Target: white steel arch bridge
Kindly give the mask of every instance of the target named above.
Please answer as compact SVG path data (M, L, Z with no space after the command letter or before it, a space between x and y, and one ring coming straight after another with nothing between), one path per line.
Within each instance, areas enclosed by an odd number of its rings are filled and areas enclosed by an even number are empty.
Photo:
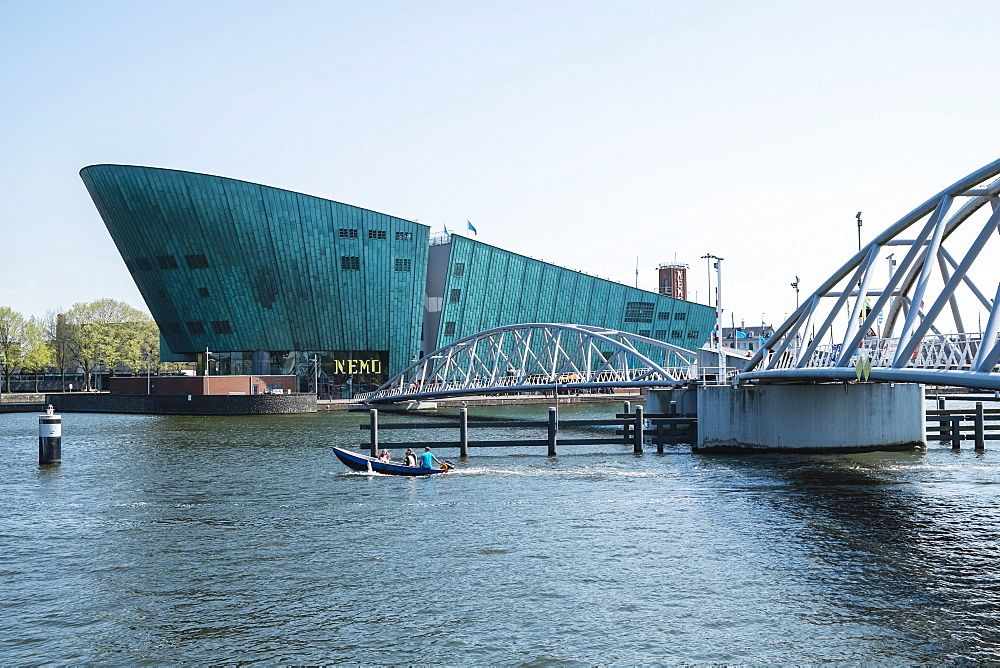
M872 381L904 382L999 390L1000 324L1000 233L1000 160L990 163L939 192L879 234L815 290L773 334L738 376L738 382L854 381L859 374ZM888 270L879 260L889 259Z
M547 391L555 387L571 389L591 389L621 387L666 387L683 385L696 377L694 352L678 346L635 334L586 325L543 323L527 323L494 328L464 338L438 349L412 364L375 391L356 397L365 403L374 404L466 395Z

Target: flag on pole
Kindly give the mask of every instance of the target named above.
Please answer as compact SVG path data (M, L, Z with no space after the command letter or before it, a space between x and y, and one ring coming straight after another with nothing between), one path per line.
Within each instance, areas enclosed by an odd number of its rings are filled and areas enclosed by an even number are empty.
M444 232L445 234L449 234L446 224L443 224Z
M471 223L467 218L467 224L469 232L470 230L473 234L477 235L477 231L475 227L471 224Z

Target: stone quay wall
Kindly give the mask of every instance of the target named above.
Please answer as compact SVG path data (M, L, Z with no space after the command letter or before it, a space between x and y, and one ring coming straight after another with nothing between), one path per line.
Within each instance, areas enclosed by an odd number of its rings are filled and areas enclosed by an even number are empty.
M52 404L57 412L121 413L128 414L224 415L252 415L300 413L317 412L317 402L315 394L210 395L117 395L94 393L46 394L46 403Z

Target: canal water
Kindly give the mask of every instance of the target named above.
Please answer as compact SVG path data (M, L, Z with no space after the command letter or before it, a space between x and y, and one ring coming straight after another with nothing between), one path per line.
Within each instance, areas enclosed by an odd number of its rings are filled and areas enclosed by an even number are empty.
M557 458L546 458L543 449L475 450L454 474L410 479L348 473L328 449L333 444L358 447L364 414L322 413L313 415L215 418L65 414L62 466L38 468L36 416L0 414L0 664L150 663L616 665L655 663L919 663L1000 661L1000 445L981 453L932 442L926 451L841 456L769 455L704 457L682 447L636 457L626 446L564 447ZM608 417L620 404L562 408L563 417ZM545 407L474 410L474 415L545 416Z

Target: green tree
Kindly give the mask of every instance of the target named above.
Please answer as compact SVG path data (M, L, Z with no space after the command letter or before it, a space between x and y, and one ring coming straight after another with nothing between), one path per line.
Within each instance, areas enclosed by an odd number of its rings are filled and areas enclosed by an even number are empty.
M10 392L10 378L13 373L29 370L35 371L47 364L50 358L48 349L45 345L42 334L43 330L42 324L38 319L25 317L8 307L0 307L0 369L3 375L3 384L0 388L1 393L4 387Z
M84 374L86 390L91 389L90 376L99 365L104 365L113 372L119 365L138 370L144 366L145 358L142 352L143 348L152 349L154 340L158 349L158 331L151 317L147 314L124 303L111 299L103 299L92 302L75 304L66 312L63 325L65 329L66 344L72 358Z
M66 374L77 367L70 348L68 337L68 329L65 324L65 314L55 311L48 311L42 320L43 330L43 336L50 351L51 357L51 364L59 370L61 378L61 385L62 391L66 391Z

